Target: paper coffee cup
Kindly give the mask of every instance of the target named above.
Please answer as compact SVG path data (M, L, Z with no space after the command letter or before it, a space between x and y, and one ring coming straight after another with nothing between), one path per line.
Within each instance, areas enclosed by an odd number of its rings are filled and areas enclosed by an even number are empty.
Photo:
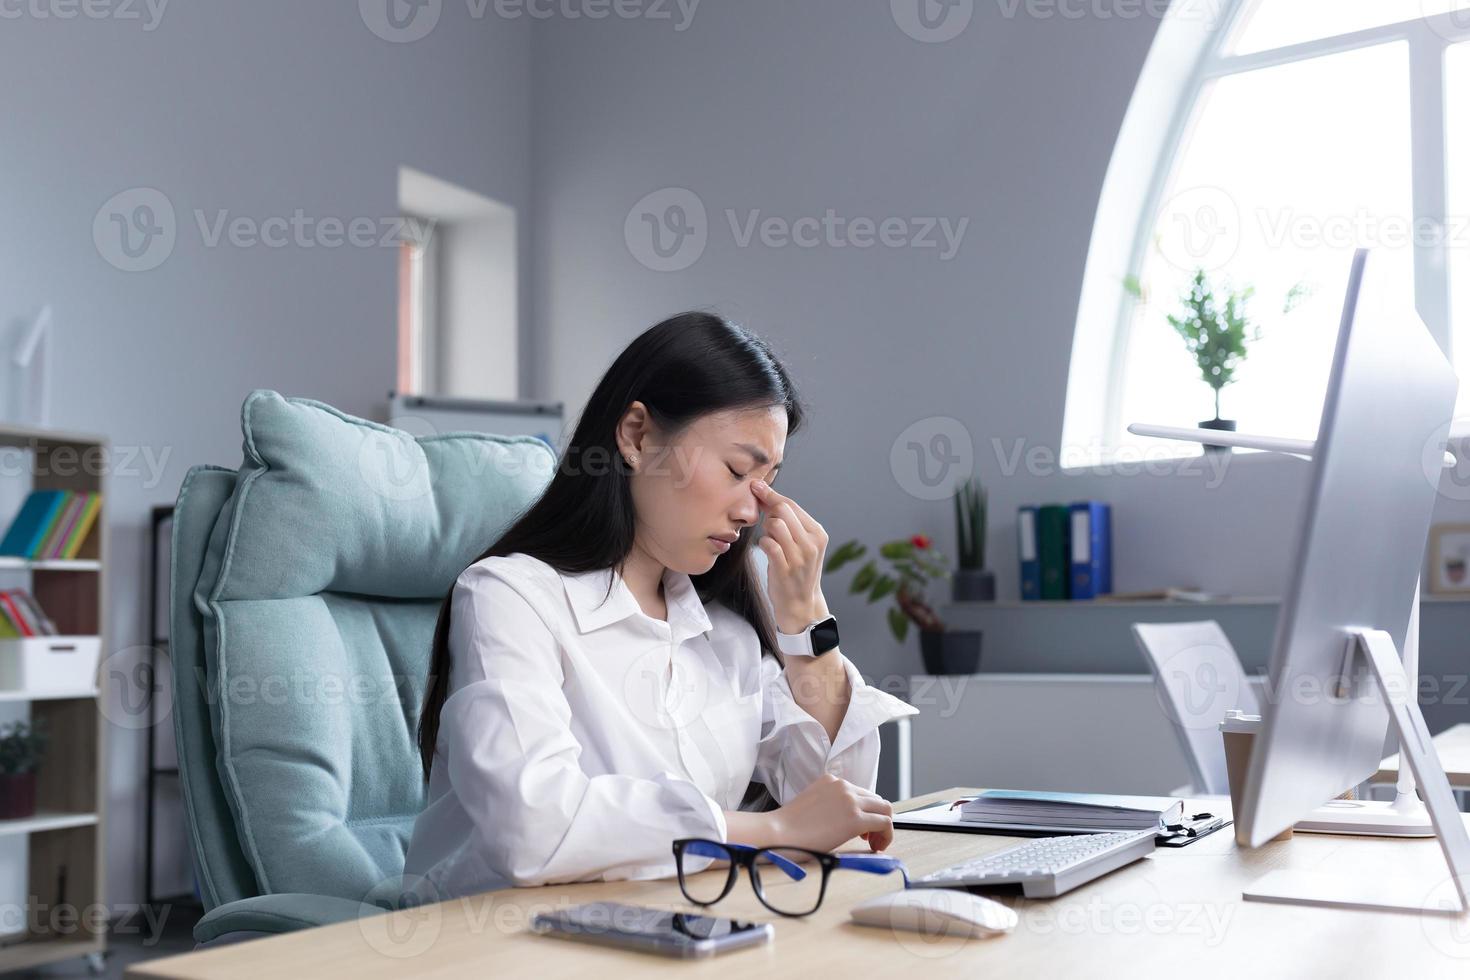
M1235 823L1237 843L1243 845L1247 842L1242 839L1243 828L1238 818L1241 810L1242 798L1254 740L1261 728L1262 720L1260 715L1248 714L1236 709L1229 709L1219 727L1224 745L1230 799ZM1273 840L1284 840L1293 837L1293 830L1289 827Z

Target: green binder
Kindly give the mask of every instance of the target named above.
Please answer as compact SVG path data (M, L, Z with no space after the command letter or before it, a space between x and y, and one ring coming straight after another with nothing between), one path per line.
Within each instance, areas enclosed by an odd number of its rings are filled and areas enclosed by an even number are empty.
M1037 531L1041 581L1040 596L1041 600L1065 600L1069 598L1070 560L1069 536L1070 530L1070 508L1065 505L1053 505L1040 506L1037 519Z

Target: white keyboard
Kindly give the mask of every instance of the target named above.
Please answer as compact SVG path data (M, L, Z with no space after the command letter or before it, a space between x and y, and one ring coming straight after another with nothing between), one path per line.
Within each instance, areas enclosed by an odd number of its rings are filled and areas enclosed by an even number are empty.
M1155 831L1130 832L1087 834L1040 838L911 880L910 887L969 887L1020 884L1026 897L1055 897L1145 856L1155 850Z

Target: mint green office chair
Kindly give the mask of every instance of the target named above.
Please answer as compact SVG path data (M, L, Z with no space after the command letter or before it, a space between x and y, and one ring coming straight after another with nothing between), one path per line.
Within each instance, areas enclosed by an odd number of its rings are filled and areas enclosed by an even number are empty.
M203 946L351 919L395 904L412 824L425 799L415 735L438 604L456 577L541 493L555 469L557 454L540 438L458 433L421 437L342 413L324 404L257 389L242 404L243 461L238 470L198 465L188 472L178 497L172 544L173 715L188 830L206 913L193 932Z

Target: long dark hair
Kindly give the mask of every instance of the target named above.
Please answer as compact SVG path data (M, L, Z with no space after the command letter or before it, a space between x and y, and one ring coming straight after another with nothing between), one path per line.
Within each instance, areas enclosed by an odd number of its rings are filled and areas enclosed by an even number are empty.
M801 428L805 415L793 383L765 341L734 323L709 313L689 312L669 318L645 331L620 354L593 391L553 477L541 496L476 560L525 552L566 574L622 567L634 541L635 511L627 467L616 443L616 427L634 400L643 402L662 435L670 441L702 416L719 411L785 407L788 437ZM774 630L749 559L753 536L744 534L707 572L690 577L702 602L718 601L753 625L764 651L778 657ZM448 697L452 584L441 605L434 635L427 688L417 733L425 781L429 778L438 735L441 710Z

